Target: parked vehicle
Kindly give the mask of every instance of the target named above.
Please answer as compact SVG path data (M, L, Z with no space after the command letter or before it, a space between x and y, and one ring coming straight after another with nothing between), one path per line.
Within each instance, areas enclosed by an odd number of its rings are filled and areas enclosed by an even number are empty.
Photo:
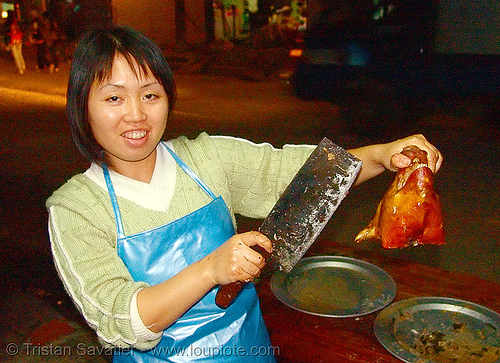
M372 1L332 2L328 0L308 0L309 18L304 41L299 50L295 49L292 53L296 55L296 64L291 83L296 95L304 99L315 99L332 100L339 103L345 116L351 119L353 123L363 128L391 127L408 117L411 106L444 96L467 97L471 95L498 96L500 92L500 56L490 54L462 54L440 53L433 49L438 18L438 4L433 0L409 1Z

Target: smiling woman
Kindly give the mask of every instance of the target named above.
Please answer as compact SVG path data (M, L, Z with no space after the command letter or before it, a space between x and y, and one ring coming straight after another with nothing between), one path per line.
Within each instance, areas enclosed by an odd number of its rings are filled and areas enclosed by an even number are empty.
M263 353L257 356L225 355L217 358L218 362L272 363L275 359L253 284L247 283L228 309L220 309L214 301L220 285L251 281L260 274L265 262L263 256L250 247L257 245L271 254L273 243L263 234L255 231L236 233L236 214L256 218L264 218L315 147L310 145L288 145L278 150L270 144L256 144L243 139L203 134L192 140L182 136L163 142L162 137L175 101L175 85L168 65L159 47L141 33L122 25L95 29L81 39L75 51L69 79L67 108L72 136L80 151L92 163L86 171L71 178L48 199L50 240L55 264L67 291L103 344L111 348L127 348L127 354L115 354L113 362L159 362L214 361L210 352L233 346L239 351ZM409 143L418 145L430 154L433 168L440 169L441 154L420 135L393 142L351 150L365 162L358 183L389 169L405 166L407 159L402 154L395 165L390 160ZM209 352L199 356L180 356L186 349L190 352Z
M94 137L105 151L106 161L112 169L128 177L149 183L153 174L156 157L156 147L160 141L166 126L169 109L168 97L163 87L147 68L147 73L142 72L137 62L133 61L131 66L124 56L116 55L109 78L100 82L96 80L91 88L88 102L89 122Z
M91 91L95 93L98 85L100 94L104 85L113 86L113 82L124 82L125 73L130 79L129 83L142 81L141 87L154 78L153 83L158 83L157 91L161 87L167 98L169 113L173 108L176 97L173 77L158 46L145 36L138 32L117 27L111 32L104 31L87 33L82 39L74 54L68 87L68 113L70 122L78 149L89 159L100 163L104 162L106 156L101 145L95 139L87 119L87 105ZM109 103L117 102L118 98L112 94L108 94ZM119 80L115 79L111 82L112 77L119 77L113 73L120 68L121 75ZM116 84L115 90L127 86L123 84ZM115 65L115 57L121 65ZM127 102L128 107L131 102Z

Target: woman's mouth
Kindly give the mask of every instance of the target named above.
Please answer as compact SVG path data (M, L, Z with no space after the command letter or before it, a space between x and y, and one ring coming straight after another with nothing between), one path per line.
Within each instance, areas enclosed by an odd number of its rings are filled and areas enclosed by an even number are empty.
M148 131L142 130L131 130L133 131L129 131L122 133L122 136L128 139L137 140L142 138L146 136L147 132Z

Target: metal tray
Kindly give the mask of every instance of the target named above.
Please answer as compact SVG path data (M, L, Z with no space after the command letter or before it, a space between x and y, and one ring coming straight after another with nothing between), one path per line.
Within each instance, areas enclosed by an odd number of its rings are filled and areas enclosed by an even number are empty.
M272 292L280 301L292 308L309 314L330 317L354 317L368 314L387 306L394 298L396 294L396 284L390 275L379 267L364 261L346 257L336 256L320 256L301 259L289 274L279 271L274 273L270 282Z
M479 305L469 302L455 299L440 297L424 297L400 301L393 304L381 311L376 318L374 328L376 337L383 346L395 356L405 362L468 363L480 362L487 363L500 363L500 314Z

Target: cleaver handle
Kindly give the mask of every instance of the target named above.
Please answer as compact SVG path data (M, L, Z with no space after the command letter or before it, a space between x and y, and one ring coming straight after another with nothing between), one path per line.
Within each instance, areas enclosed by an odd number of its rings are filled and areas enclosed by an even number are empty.
M237 281L220 287L216 295L215 302L218 307L222 309L226 309L230 305L246 283L242 281Z
M220 287L216 295L215 302L218 307L222 309L226 309L232 303L234 299L240 292L243 287L247 282L241 281L237 281L226 285L220 286ZM250 247L262 255L266 261L270 261L270 257L269 253L259 246L255 245Z

